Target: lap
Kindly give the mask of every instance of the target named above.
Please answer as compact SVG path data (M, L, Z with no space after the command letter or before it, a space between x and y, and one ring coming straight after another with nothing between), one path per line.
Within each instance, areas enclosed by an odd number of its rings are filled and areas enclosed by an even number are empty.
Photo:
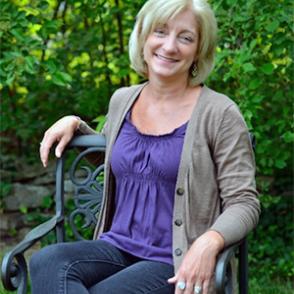
M136 294L140 293L145 294L149 293L156 294L170 294L174 293L174 286L167 283L167 279L174 275L174 269L172 265L167 264L155 261L141 260L112 275L100 282L95 285L89 289L89 293L92 294L104 293L113 294L119 293L122 294Z
M57 293L55 289L64 289L74 287L80 283L86 287L90 287L100 281L132 264L132 256L123 252L112 245L104 241L97 240L95 241L81 241L69 243L60 243L47 246L32 256L30 263L30 271L32 280L33 288L38 287L51 287L51 293ZM48 288L48 291L44 293L50 292ZM32 292L37 293L37 291Z
M76 293L81 293L88 292L92 294L99 293L122 293L135 294L142 293L167 294L174 293L173 287L167 283L167 279L173 276L173 266L160 262L144 260L122 251L104 240L97 240L95 241L81 241L69 243L61 243L48 246L44 248L34 255L30 264L30 268L33 278L32 282L33 286L40 284L39 280L43 277L53 281L51 285L52 289L68 288L70 293L75 293L76 289L80 289L84 288L84 292L80 290ZM33 291L34 294L39 291Z
M95 241L80 241L63 243L59 243L50 245L43 248L35 254L39 258L43 258L48 259L53 258L59 260L68 261L75 260L78 258L87 258L85 259L99 258L103 259L106 258L112 260L115 254L120 259L122 263L126 260L121 252L121 251L109 243L101 240L97 240Z

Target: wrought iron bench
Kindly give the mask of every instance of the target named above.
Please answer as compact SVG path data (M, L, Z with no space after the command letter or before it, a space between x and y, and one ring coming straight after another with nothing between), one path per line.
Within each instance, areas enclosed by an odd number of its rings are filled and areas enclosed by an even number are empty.
M13 291L17 290L17 294L26 294L28 274L24 253L36 243L50 232L55 230L56 242L65 242L65 221L68 222L76 239L80 240L84 239L83 235L77 227L75 220L78 215L82 216L84 220L83 229L93 228L97 222L96 218L101 206L103 187L102 183L103 169L103 164L99 166L94 167L90 165L85 166L81 166L81 162L85 157L93 153L100 153L105 151L105 142L104 137L97 135L76 136L70 143L60 159L57 159L56 168L56 186L55 201L56 209L55 214L52 218L36 227L27 234L24 239L5 255L2 261L1 272L1 279L6 290ZM230 262L232 258L236 256L238 258L239 294L248 294L248 274L247 243L246 239L241 242L227 248L219 255L216 267L215 276L216 286L218 294L224 293L225 294L233 293L233 270ZM69 150L74 148L82 148L83 151L79 153L69 168L69 177L74 186L74 197L75 208L66 219L65 215L64 196L64 180L66 157ZM81 168L84 172L84 177L81 179L76 177L77 173Z

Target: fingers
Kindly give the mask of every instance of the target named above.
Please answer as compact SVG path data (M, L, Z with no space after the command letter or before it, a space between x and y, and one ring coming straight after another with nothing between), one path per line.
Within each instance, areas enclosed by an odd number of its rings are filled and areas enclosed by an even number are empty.
M180 288L179 284L177 283L181 282L178 278L176 274L175 276L172 276L174 277L168 279L167 282L170 284L175 284L175 294L182 294L183 292Z
M187 282L186 284L186 288L184 292L182 293L187 294L194 294L194 283L192 282Z
M198 276L186 274L178 272L176 275L166 281L171 284L175 284L175 294L208 294L210 284L213 277L214 276L208 277L201 277L201 274L197 275Z
M71 136L63 136L59 142L55 150L55 156L58 158L60 158L66 146L71 139Z
M205 280L203 283L203 287L202 294L208 294L209 287L210 283L210 280Z
M177 281L177 276L175 276L173 277L168 279L168 283L173 284L175 284Z
M173 277L169 279L168 278L168 283L173 284L175 284L175 294L208 294L208 290L209 280L201 282L197 280L195 283L195 277L194 279L190 279L187 277L182 277L178 274Z
M66 146L71 139L73 137L70 135L64 135L60 140L58 136L50 136L46 137L46 134L43 140L40 144L40 158L42 163L44 167L47 167L48 163L48 159L50 151L51 148L54 143L59 141L59 142L55 149L55 156L58 158L60 158Z
M42 141L40 144L40 158L44 167L48 166L48 161L49 153L51 148L54 143L59 142L55 150L56 157L61 157L63 151L68 143L71 139L81 120L74 116L66 116L59 120L54 124L46 131Z
M175 284L175 294L182 294L186 286L185 281L180 279L179 278L177 274L171 278L166 281L171 284ZM181 289L183 286L183 290ZM182 287L181 285L182 283Z
M39 148L40 158L42 163L44 167L47 167L48 163L48 158L50 150L52 146L58 138L51 136L47 136L45 132L45 135L41 143L40 144L40 150Z
M193 291L194 294L203 294L203 281L200 281L198 278L197 280L194 284Z

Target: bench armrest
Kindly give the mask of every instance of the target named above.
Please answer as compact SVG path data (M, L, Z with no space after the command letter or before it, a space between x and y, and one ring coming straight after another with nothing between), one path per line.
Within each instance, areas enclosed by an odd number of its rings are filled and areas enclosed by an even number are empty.
M215 276L216 292L217 294L234 293L233 274L234 270L230 262L234 257L238 257L239 286L239 294L248 294L248 255L247 240L245 237L243 240L226 248L219 254L215 270Z
M231 260L235 255L238 249L238 244L233 244L235 245L230 246L220 253L219 257L218 257L216 266L215 271L215 278L216 290L217 294L221 294L225 293L225 289L226 285L229 281L230 278L232 278L232 269L230 263Z
M39 240L45 236L54 229L55 229L58 223L64 220L60 218L55 216L45 222L39 225L28 233L22 241L18 244L10 251L6 253L2 261L1 272L1 276L2 282L5 288L12 291L18 289L18 293L26 293L27 285L27 266L24 257L24 252L35 244Z

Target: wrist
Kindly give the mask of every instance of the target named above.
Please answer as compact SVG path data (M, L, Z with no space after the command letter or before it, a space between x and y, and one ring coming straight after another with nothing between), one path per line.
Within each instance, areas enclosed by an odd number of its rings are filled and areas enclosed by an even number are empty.
M80 117L75 115L71 116L75 119L75 131L79 130L80 125L82 121Z
M208 231L207 234L209 234L209 237L211 241L214 245L215 249L219 252L224 248L224 243L225 243L224 239L222 235L216 231L210 230L212 231Z
M205 246L209 247L211 251L211 253L215 253L216 256L224 247L224 239L221 234L215 231L208 231L202 235L197 239L196 238L196 243L201 244L206 244Z

